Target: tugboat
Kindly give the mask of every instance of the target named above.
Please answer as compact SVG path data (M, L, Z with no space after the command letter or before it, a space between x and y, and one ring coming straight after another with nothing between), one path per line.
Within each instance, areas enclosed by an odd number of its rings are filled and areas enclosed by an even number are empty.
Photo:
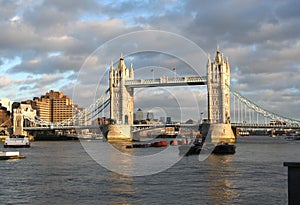
M214 154L220 155L235 154L236 150L236 146L234 144L230 144L222 142L214 147L214 145L209 143L204 146L204 141L200 142L199 141L195 141L193 144L185 154L185 156L194 155L199 155L201 152L202 151L205 153L210 152Z
M11 135L11 136L5 139L4 144L4 148L21 148L26 147L26 148L30 147L30 142L28 137L23 135Z
M235 154L236 148L237 147L233 144L232 144L221 142L221 143L217 145L214 149L212 153L220 155L233 154Z

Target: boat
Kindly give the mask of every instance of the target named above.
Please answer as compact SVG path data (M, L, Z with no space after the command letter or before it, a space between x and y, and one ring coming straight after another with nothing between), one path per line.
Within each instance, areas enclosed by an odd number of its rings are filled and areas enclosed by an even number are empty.
M157 147L167 147L168 145L168 143L166 141L162 140L163 141L159 141L150 143L140 143L142 144L136 143L129 145L126 146L127 149L134 148L142 148Z
M197 138L192 142L191 146L190 144L183 144L180 146L179 147L180 155L186 155L184 156L195 155L199 155L202 150L204 142L205 141L200 140Z
M28 137L23 135L11 135L11 136L5 139L4 144L4 148L15 148L30 147L30 142Z
M191 146L187 145L183 145L179 147L180 153L180 155L190 156L191 155L199 155L202 149L203 144L195 144Z
M63 134L65 135L59 134L37 134L34 138L35 141L63 141L74 140L78 140L78 136L77 135L65 134L67 135Z
M183 146L180 147L181 149L181 153L185 153L185 156L194 155L198 155L201 153L206 153L206 154L210 153L218 155L220 155L235 154L236 150L236 146L233 144L226 143L222 142L216 145L208 143L204 144L204 142L199 142L197 141L193 143L193 144L187 151L181 148L184 148Z
M213 151L212 153L215 154L223 155L228 154L235 154L236 150L236 146L233 144L225 143L221 143L217 145L216 146Z
M142 144L136 144L128 145L126 146L127 150L129 148L147 148L151 147L151 143L144 143Z
M0 160L4 160L15 159L21 159L26 157L24 155L20 155L18 151L14 151L16 152L0 152Z
M180 136L180 125L174 124L166 124L163 130L160 131L162 132L155 137L157 138L175 138Z

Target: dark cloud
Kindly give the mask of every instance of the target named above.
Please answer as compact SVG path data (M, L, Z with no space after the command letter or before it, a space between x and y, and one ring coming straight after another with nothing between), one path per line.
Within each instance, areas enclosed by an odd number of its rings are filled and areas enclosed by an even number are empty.
M32 87L30 86L21 86L20 88L19 86L19 91L26 91L32 89Z
M78 71L83 62L81 58L76 58L76 56L70 56L58 55L60 56L46 57L38 57L34 59L31 59L25 62L23 60L23 63L15 66L8 71L13 74L14 73L23 72L35 74L46 74L57 73L61 72L62 73L69 70L74 71L72 70Z
M286 19L299 19L300 17L300 2L297 0L291 0L289 1L282 1L277 7L275 11L277 15L281 18Z

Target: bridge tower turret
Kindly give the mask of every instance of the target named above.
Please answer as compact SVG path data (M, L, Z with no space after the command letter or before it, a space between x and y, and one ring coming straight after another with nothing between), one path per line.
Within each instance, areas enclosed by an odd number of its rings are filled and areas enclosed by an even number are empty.
M121 55L118 66L115 70L112 63L110 70L109 77L110 97L111 101L110 106L110 118L116 121L116 124L121 124L132 125L133 123L134 100L134 92L133 88L129 88L125 87L125 80L134 80L134 72L132 66L129 70L125 64L123 55Z

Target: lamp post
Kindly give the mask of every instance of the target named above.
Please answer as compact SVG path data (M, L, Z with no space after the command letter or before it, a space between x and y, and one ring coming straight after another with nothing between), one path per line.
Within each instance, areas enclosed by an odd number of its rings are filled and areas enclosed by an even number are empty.
M174 74L174 78L176 78L176 68L173 68Z
M153 82L154 80L154 69L152 69L151 68L152 76Z

